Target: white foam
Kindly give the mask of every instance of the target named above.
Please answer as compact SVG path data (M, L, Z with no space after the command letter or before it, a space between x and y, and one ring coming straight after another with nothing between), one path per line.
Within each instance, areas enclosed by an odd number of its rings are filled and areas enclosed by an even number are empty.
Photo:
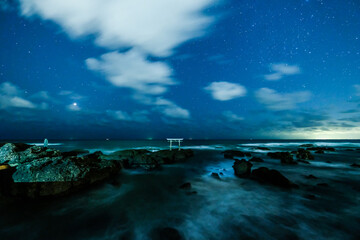
M45 144L43 143L25 143L29 145L42 146ZM56 146L63 145L63 143L48 143L48 146Z

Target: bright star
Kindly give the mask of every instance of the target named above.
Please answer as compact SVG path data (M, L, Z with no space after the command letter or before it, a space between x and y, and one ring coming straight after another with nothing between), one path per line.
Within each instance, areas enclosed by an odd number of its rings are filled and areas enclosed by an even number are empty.
M78 106L77 105L76 101L75 103L73 103L74 106Z

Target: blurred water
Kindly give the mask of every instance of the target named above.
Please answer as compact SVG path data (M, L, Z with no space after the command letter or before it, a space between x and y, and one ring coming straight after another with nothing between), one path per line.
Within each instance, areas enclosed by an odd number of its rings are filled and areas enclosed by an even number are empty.
M349 165L360 160L359 141L333 141L329 142L297 141L258 142L240 141L184 141L184 147L195 149L195 156L184 163L166 166L161 170L152 172L123 170L118 179L120 186L107 183L71 196L52 201L4 203L0 204L0 239L151 239L151 232L157 227L174 227L186 239L359 239L360 215L360 170ZM321 146L330 146L338 148L335 153L317 154L311 164L281 165L279 160L266 158L267 151L255 151L254 155L265 159L264 163L254 163L253 169L263 166L278 170L301 187L290 191L285 191L272 186L261 185L254 181L234 177L232 168L233 160L224 159L221 153L224 149L235 149L253 151L256 146L268 146L272 151L283 150L292 151L299 145L305 143L311 143ZM92 151L99 150L107 152L131 148L146 148L154 150L168 148L167 141L55 141L49 143L60 144L51 146L63 150L68 150L80 148ZM178 189L185 182L191 182L193 187L189 190ZM220 181L211 176L211 172L222 173ZM311 173L319 179L308 179L304 177ZM328 187L317 186L318 183L329 183ZM309 195L313 195L315 199L309 199Z

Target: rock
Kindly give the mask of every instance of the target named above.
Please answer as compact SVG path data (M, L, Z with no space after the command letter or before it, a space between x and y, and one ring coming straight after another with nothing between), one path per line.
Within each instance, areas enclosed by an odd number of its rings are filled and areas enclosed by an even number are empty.
M324 150L319 150L315 151L315 153L320 154L324 154Z
M192 187L190 182L187 182L183 184L178 188L183 189L191 189L191 187Z
M264 151L269 150L271 150L269 148L265 147L255 147L255 149L262 150L266 150Z
M192 195L197 194L197 191L189 191L191 192L186 192L186 195Z
M335 151L335 148L329 147L309 147L311 148L307 148L306 150L311 151L316 151L320 150L325 151Z
M305 194L304 197L310 200L315 200L316 198L316 196L312 194Z
M276 186L283 188L292 188L297 187L297 185L292 183L284 176L278 171L276 170L272 170L265 167L260 167L260 168L253 170L251 174L251 178L261 183L263 183Z
M350 165L351 167L360 168L360 164L354 163Z
M312 147L314 147L314 145L312 144L303 144L298 147L306 148L305 147L307 148Z
M305 163L306 164L310 164L310 162L305 160L298 160L297 162Z
M212 172L211 174L211 178L212 177L216 179L220 180L220 177L218 173L216 173Z
M65 157L76 156L84 154L88 154L90 152L87 150L79 149L75 149L67 152L63 152L62 155L63 156Z
M286 164L297 164L293 159L292 155L288 152L270 152L266 155L269 156L271 158L276 159L280 159L281 161L281 163Z
M234 157L244 157L246 156L251 157L251 154L236 150L227 150L221 153L225 154L224 155L224 158L230 159L234 159Z
M189 158L193 156L194 156L194 152L190 149L183 149L179 150L162 150L155 152L151 153L151 157L154 159L155 159L161 164L171 164L180 162L184 161Z
M332 161L326 160L328 161L324 161L327 163L332 163Z
M240 160L238 160L236 159L233 166L232 166L234 170L234 174L239 177L249 177L251 173L251 168L253 165L249 162L244 159Z
M150 239L155 240L181 240L183 239L179 232L175 229L170 227L167 227L163 228L157 228L152 231Z
M19 154L16 150L16 148L15 144L11 143L5 143L0 149L0 164L14 164L18 162L20 158Z
M319 179L315 176L310 174L310 175L305 176L305 178L310 179Z
M299 148L301 149L298 149L296 156L298 159L307 160L314 160L314 156L310 153L310 151L303 149Z
M255 157L253 157L248 161L253 162L263 162L265 161L261 158Z

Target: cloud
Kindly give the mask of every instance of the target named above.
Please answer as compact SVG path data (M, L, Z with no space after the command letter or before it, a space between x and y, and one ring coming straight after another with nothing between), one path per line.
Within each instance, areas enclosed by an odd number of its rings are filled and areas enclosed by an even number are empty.
M356 93L355 92L356 96L360 96L360 85L358 84L354 85L354 86Z
M156 108L156 109L163 114L168 117L182 119L189 119L190 117L190 113L188 110L181 107L177 105L173 102L169 100L159 97L155 100L154 105L158 106Z
M135 47L142 50L147 53L158 56L167 56L171 55L174 49L182 43L205 34L205 29L214 19L204 14L203 10L214 4L217 0L154 0L150 1L136 0L124 0L120 1L112 0L105 1L101 0L49 0L45 1L41 0L20 0L21 13L25 16L29 17L35 15L39 16L45 20L52 20L61 26L70 36L74 38L91 35L95 37L95 43L100 46L110 49L117 49L125 47Z
M69 111L77 112L81 110L81 108L75 103L73 103L68 105L67 104L66 109Z
M114 52L107 53L101 56L100 59L90 58L86 60L87 67L92 70L102 73L109 82L118 87L130 88L142 94L147 94L158 95L166 92L168 86L176 83L171 79L172 72L171 68L166 64L161 62L148 61L143 53L137 50L133 49L124 53Z
M245 119L243 117L239 116L236 114L230 111L224 111L222 114L225 119L230 122L241 122Z
M299 66L295 65L290 65L286 63L278 63L276 64L271 64L270 66L270 70L274 73L264 75L265 80L272 81L276 81L281 79L285 76L287 76L299 74L301 73L301 70Z
M37 108L41 108L41 106L38 106L30 101L22 97L23 91L22 91L16 86L9 82L5 82L1 84L0 85L0 109L13 108L28 108L32 109Z
M145 122L149 122L150 120L148 117L149 112L144 110L145 111L136 111L132 113L128 113L123 111L117 110L119 111L108 110L107 113L108 115L117 120L123 121L136 122L142 123Z
M311 97L311 93L308 91L302 91L290 93L284 93L286 94L279 93L272 89L266 88L261 88L255 92L255 96L259 102L263 104L270 110L274 111L278 111L294 109L298 103L302 103L308 101Z
M232 100L232 99L245 96L247 91L246 90L242 85L228 82L212 82L211 84L204 88L205 90L211 94L214 99L221 101L225 101Z

